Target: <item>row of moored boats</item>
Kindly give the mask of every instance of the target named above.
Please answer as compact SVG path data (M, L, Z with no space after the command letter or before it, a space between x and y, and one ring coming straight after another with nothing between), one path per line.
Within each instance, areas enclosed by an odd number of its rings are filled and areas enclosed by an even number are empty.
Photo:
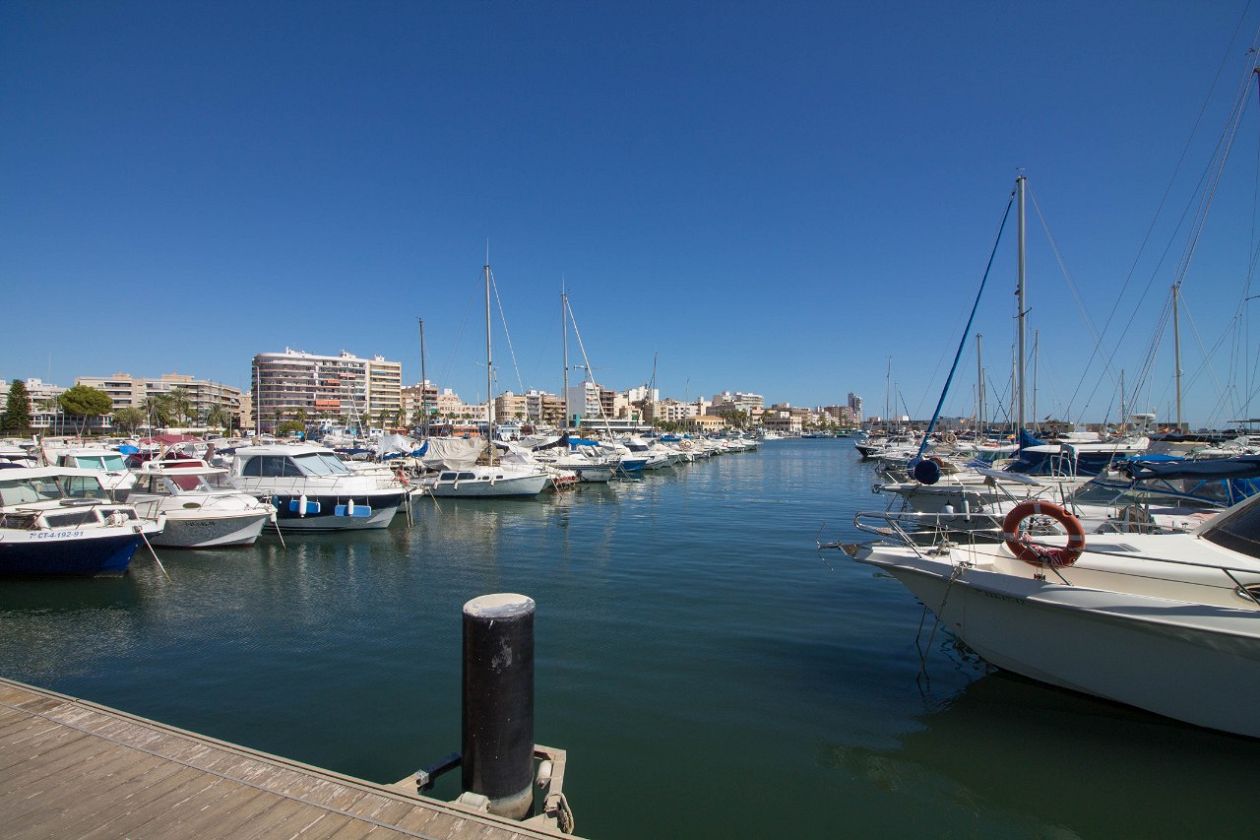
M757 448L755 441L744 438L687 438L599 440L552 435L486 444L483 439L431 438L420 441L398 438L377 442L366 455L307 443L180 440L172 443L154 440L91 445L66 441L10 442L0 447L0 575L122 574L139 546L192 549L250 545L269 527L276 531L319 532L387 528L404 508L411 520L414 497L529 497L590 482L603 483L714 456Z

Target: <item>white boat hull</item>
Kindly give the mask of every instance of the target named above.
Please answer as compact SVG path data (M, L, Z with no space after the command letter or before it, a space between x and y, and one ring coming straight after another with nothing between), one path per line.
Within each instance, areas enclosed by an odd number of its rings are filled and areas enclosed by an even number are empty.
M934 612L956 636L992 664L1046 683L1109 699L1197 725L1252 737L1260 737L1260 719L1253 708L1260 699L1260 613L1254 609L1210 608L1187 604L1184 611L1168 600L1013 577L971 568L950 584L950 565L938 563L939 569L919 567L931 561L887 562L883 559L859 558L885 569Z
M166 525L162 533L151 538L150 542L156 546L176 548L200 548L251 545L256 541L262 530L272 518L271 511L263 510L223 516L182 517L169 511L166 515Z
M450 481L438 480L428 487L428 492L437 497L483 497L534 496L539 494L547 485L549 478L547 474L542 474L517 477L508 477L497 479L469 479Z

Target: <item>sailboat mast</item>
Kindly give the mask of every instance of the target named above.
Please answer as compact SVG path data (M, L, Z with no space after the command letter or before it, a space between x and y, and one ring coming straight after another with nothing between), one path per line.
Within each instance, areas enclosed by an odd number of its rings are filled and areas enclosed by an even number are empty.
M1038 372L1039 350L1039 330L1034 329L1033 351L1032 400L1032 424L1034 431L1038 428L1038 408L1037 404L1038 390Z
M977 333L976 337L977 357L977 435L983 436L985 423L985 391L984 372L982 360L982 334Z
M418 318L421 368L421 399L422 429L423 433L427 438L429 431L429 416L427 396L427 383L426 358L424 336L424 325L423 318Z
M1119 377L1120 393L1120 421L1122 429L1127 429L1127 422L1128 412L1126 403L1125 382L1125 371L1121 368Z
M567 431L570 423L569 394L569 383L568 379L569 367L567 337L568 312L567 293L562 285L561 297L562 307L562 335L563 363L562 392L564 412L564 418L562 431Z
M494 462L494 425L495 421L494 412L494 403L492 393L492 364L491 341L491 290L490 267L487 254L487 260L483 268L485 284L485 302L487 378L487 431L489 458L489 462L492 466Z
M1172 312L1174 343L1175 408L1176 429L1179 433L1182 429L1182 376L1181 353L1179 326L1179 283L1174 283L1172 287Z
M1017 430L1023 430L1025 423L1025 399L1026 303L1025 294L1026 264L1025 243L1026 235L1025 198L1026 178L1021 173L1016 180L1018 203L1018 277L1017 300L1018 326L1018 352L1017 369L1018 391L1017 418Z
M891 365L892 357L888 357L886 376L886 390L885 413L885 427L888 433L891 434L891 414L892 410L891 403L892 398L891 393Z

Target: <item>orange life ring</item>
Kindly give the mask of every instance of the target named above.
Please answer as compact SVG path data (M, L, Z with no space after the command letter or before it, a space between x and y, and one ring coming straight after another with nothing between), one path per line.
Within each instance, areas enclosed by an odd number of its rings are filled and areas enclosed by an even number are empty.
M1002 536L1008 549L1018 558L1034 565L1058 567L1071 565L1079 558L1085 547L1085 534L1080 520L1060 505L1046 501L1029 500L1019 504L1004 517ZM1034 515L1046 515L1056 520L1068 532L1067 546L1049 546L1033 543L1028 536L1019 534L1019 527L1023 520Z

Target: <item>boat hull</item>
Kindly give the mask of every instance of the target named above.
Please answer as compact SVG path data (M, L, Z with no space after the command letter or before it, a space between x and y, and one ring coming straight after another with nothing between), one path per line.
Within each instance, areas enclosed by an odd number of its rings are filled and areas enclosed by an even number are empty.
M481 480L437 481L428 488L429 494L439 497L510 497L515 496L526 497L537 496L547 486L548 476L544 474L488 480Z
M594 483L604 483L608 482L612 479L614 472L614 467L607 465L599 466L565 466L564 468L577 473L579 480L583 482Z
M406 494L401 492L369 497L361 496L354 498L338 496L300 496L281 494L271 497L271 502L276 508L277 523L281 530L309 532L358 530L385 528L390 525L398 509L405 502ZM352 501L356 507L366 506L372 509L369 516L355 516L338 513L338 508L348 506Z
M141 540L141 535L130 528L80 529L19 531L7 530L0 532L0 576L41 576L46 575L69 576L121 575L125 573Z
M951 583L948 571L866 560L888 571L935 613L956 636L991 664L1045 683L1109 699L1189 723L1249 737L1260 737L1260 722L1252 708L1260 696L1260 612L1186 605L1184 609L1166 600L1063 585L968 569Z
M152 545L173 548L200 548L253 545L271 517L271 513L265 510L261 512L254 511L228 516L182 518L173 513L166 513L166 523L162 533L149 539Z

